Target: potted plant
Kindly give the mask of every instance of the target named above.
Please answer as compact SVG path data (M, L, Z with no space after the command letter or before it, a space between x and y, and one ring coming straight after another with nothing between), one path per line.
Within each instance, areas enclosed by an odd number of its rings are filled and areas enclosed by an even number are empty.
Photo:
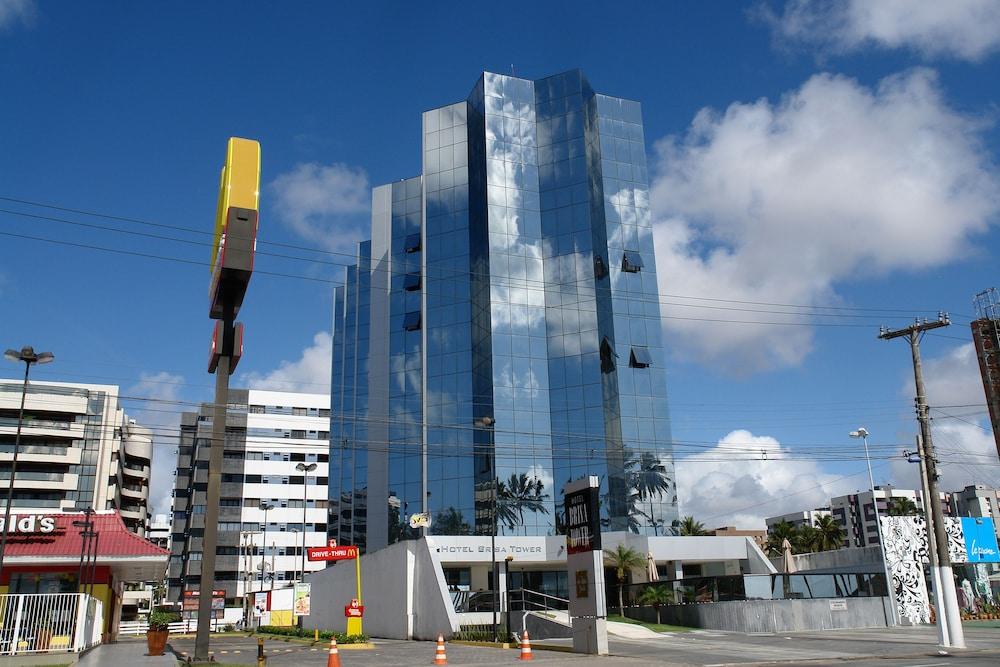
M180 615L175 612L159 610L154 610L149 617L149 628L147 632L147 637L148 655L153 656L159 656L164 654L165 649L169 632L169 624L180 620Z

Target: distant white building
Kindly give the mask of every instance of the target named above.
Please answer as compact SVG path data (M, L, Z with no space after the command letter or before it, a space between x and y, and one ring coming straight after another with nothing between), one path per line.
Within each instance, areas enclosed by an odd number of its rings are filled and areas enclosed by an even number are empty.
M848 538L845 543L845 547L858 547L879 545L878 529L875 519L875 506L872 500L873 496L870 490L837 497L831 499L832 514L845 530ZM875 486L875 495L879 516L887 516L894 501L898 499L905 499L911 501L922 516L924 509L923 492L910 489L900 489L888 486ZM949 494L939 493L944 516L952 515Z
M966 486L962 491L955 491L951 493L952 508L955 516L964 517L993 517L995 527L1000 531L1000 490L977 484Z
M786 522L797 528L803 525L813 526L818 519L823 516L830 516L831 512L830 508L825 507L811 510L807 510L795 512L773 517L769 517L765 519L768 532L770 532L777 523Z
M302 578L304 548L327 545L327 528L329 440L329 395L253 390L231 390L220 504L215 587L226 590L227 620L240 618L245 593L286 587ZM181 602L185 593L199 588L212 414L211 406L203 406L200 413L186 413L182 418L176 486L174 496L171 556L169 571L169 600ZM305 572L323 569L327 563L304 561Z
M17 512L37 513L91 508L97 510L118 510L128 529L142 536L146 534L152 442L151 432L128 418L122 409L119 386L31 381L27 391L12 506ZM0 379L0 484L6 486L10 474L22 389L22 380Z
M164 514L156 514L150 523L147 538L156 545L168 550L170 549L171 535L171 525L168 516Z

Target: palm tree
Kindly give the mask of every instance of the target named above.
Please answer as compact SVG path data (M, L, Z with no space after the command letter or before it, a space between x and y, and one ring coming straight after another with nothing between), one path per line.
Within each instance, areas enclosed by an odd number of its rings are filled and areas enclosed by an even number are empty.
M823 551L839 549L844 545L845 533L843 529L833 517L829 515L824 515L816 519L814 523L816 541L815 545L818 551Z
M795 538L791 540L794 553L809 553L818 551L818 529L807 524L802 524L795 530Z
M648 605L653 607L656 614L657 624L661 623L660 611L660 607L665 604L673 603L674 599L673 591L663 584L645 587L638 597L637 602L642 605Z
M786 539L793 543L797 538L797 532L794 526L790 523L786 521L780 521L772 526L769 531L766 545L766 549L769 556L774 557L781 556L783 552L782 543Z
M506 482L498 481L497 486L497 520L502 523L510 530L514 530L516 526L524 524L524 512L539 512L543 514L549 514L544 501L550 497L544 490L544 483L538 478L533 476L529 477L526 473L514 473Z
M616 549L605 554L606 561L610 566L615 568L618 582L619 612L624 617L623 608L623 586L628 575L633 570L644 566L646 562L646 558L633 548L627 547L623 544L618 544Z
M625 480L628 530L637 534L642 526L641 517L647 518L652 525L656 526L653 499L661 497L670 490L672 480L667 474L667 470L656 453L645 450L638 455L626 448L623 452L623 464ZM640 510L640 503L649 502L649 513Z
M709 534L703 523L695 520L694 517L689 515L684 517L681 521L679 530L681 536L704 536Z
M902 497L892 498L889 504L888 513L891 516L911 516L918 515L919 511L915 503L908 498Z
M432 534L441 535L472 535L472 528L466 521L460 511L450 506L438 515L432 525L431 530Z

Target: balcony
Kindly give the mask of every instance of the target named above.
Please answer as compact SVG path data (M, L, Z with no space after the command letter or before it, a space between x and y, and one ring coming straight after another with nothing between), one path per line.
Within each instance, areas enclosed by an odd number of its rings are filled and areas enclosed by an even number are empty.
M148 492L147 487L141 485L129 484L120 484L121 495L124 496L145 500L148 496Z
M150 468L148 464L145 465L126 461L121 463L123 474L129 474L133 476L140 476L147 477L149 476Z
M126 520L130 519L140 521L145 519L146 510L145 506L139 505L121 505L120 510L122 518Z

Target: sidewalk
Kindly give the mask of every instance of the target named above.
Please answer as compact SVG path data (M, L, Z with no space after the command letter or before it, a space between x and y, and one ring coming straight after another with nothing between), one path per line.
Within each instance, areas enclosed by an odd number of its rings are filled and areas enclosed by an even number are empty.
M705 665L856 660L870 658L891 659L936 654L938 650L936 629L929 626L858 630L840 630L752 635L711 631L697 631L673 634L666 633L656 640L610 638L611 655L648 660L652 663L669 663L691 665ZM952 650L955 655L1000 649L1000 633L997 629L965 627L967 650ZM553 643L551 639L537 644ZM664 649L669 649L669 656L664 655Z
M147 646L145 641L128 640L114 644L106 644L98 646L84 654L77 663L77 667L173 667L177 664L174 655L168 652L161 656L147 656Z

